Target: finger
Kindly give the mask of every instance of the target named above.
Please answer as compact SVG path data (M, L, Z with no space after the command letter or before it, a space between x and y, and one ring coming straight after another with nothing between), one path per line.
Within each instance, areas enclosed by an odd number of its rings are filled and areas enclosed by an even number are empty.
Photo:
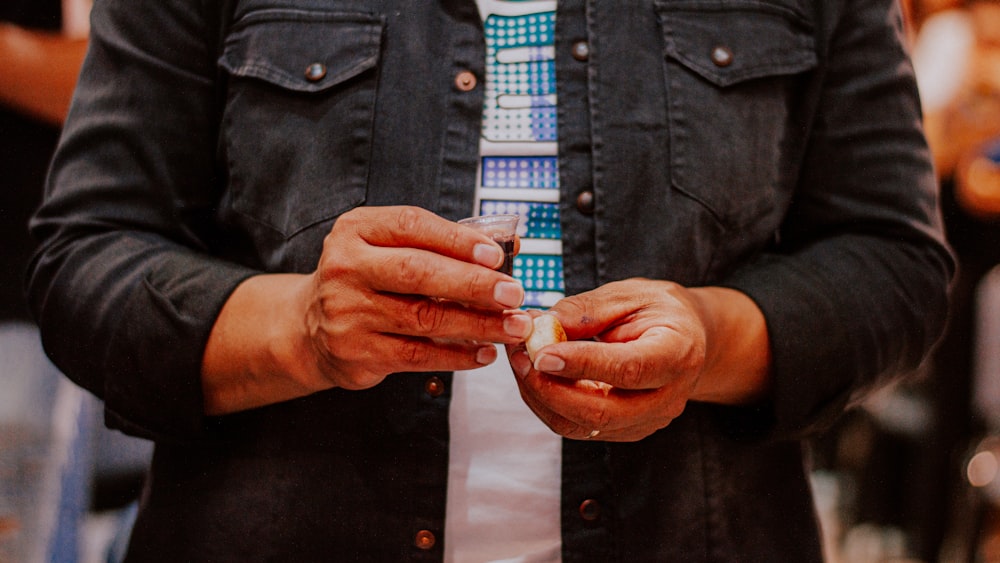
M554 314L560 321L570 340L581 340L593 338L603 333L616 324L619 324L643 305L636 297L636 291L628 291L629 282L612 282L591 291L563 298L549 309L549 313Z
M561 383L555 378L541 374L535 383L530 377L523 380L522 395L526 401L536 405L533 409L546 412L546 423L567 437L586 438L596 430L607 440L641 438L665 426L680 414L685 402L672 398L666 390L645 391L611 390L608 394L593 387ZM543 383L546 378L554 380L549 384Z
M561 416L548 408L542 402L538 401L530 396L522 394L522 399L529 408L550 430L559 435L566 438L578 440L588 440L601 434L601 431L597 430L588 429Z
M496 347L492 344L487 344L456 340L448 341L392 335L387 334L375 339L353 359L357 365L377 365L385 373L471 370L493 363L497 357Z
M581 397L579 409L581 413L607 412L607 415L578 415L573 409L573 401L562 400L558 403L549 403L547 399L536 395L528 384L520 386L522 399L543 423L555 432L565 437L578 440L633 441L643 438L669 423L673 419L660 416L654 417L655 400L650 393L632 397L626 409L624 397L605 398L602 392L597 395L577 388L568 389L568 394ZM601 402L611 403L601 408L595 407Z
M480 266L445 257L428 251L397 248L380 248L372 251L371 259L362 266L363 276L370 281L370 286L377 291L400 294L428 296L450 300L476 307L498 310L518 308L524 301L524 289L510 276Z
M500 312L466 307L456 302L403 295L387 294L377 296L377 308L386 324L376 329L383 332L407 336L452 339L513 344L524 340L531 330L531 318L525 311L513 310Z
M650 421L634 418L624 418L611 422L603 429L587 426L586 422L580 423L563 416L554 410L548 407L545 403L522 390L522 399L532 412L548 427L554 432L569 439L593 441L624 442L632 442L640 440L669 424L677 416L669 417L658 417Z
M560 415L536 395L537 394L520 379L517 381L522 400L541 422L558 435L569 438L584 439L588 437L592 431Z
M501 247L488 236L457 224L422 208L407 206L376 208L359 208L357 215L346 215L349 227L353 229L370 245L385 247L404 247L421 249L463 261L478 264L491 269L496 269L503 263L504 253Z
M518 350L509 355L509 359L522 395L527 403L545 414L539 417L562 435L566 435L577 427L587 426L587 432L594 429L607 429L607 422L601 412L605 406L597 402L605 398L602 392L599 396L591 390L576 386L576 381L547 375L531 368L531 363L525 352Z
M620 389L637 390L650 390L669 385L675 374L685 374L699 366L701 348L693 345L690 340L675 332L658 326L648 331L639 338L628 342L569 341L548 346L535 359L534 367L539 371L569 379L586 379L600 381Z
M685 403L668 395L664 390L642 391L613 390L609 393L588 385L575 384L570 388L556 378L552 378L553 389L565 390L565 396L555 393L545 393L545 385L539 385L547 377L543 374L538 375L537 381L532 379L538 372L531 372L531 364L525 352L516 350L508 356L515 372L522 398L529 407L550 429L568 438L623 442L639 440L666 426L682 412ZM601 410L594 407L599 401L604 403L603 414L592 414Z
M367 207L354 210L339 218L324 244L324 259L321 263L322 278L328 280L347 280L355 285L374 288L381 291L446 298L475 306L499 309L519 307L523 299L523 290L508 276L490 271L503 263L503 249L486 235L415 207Z

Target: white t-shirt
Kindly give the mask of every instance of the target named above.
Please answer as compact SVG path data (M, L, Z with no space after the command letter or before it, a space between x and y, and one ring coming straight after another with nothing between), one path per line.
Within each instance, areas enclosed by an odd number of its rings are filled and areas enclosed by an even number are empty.
M526 563L559 562L561 546L559 510L560 499L561 440L534 416L521 400L514 377L501 349L500 359L491 366L473 371L456 373L453 385L451 408L451 446L449 466L445 540L445 562L460 563L503 561Z
M455 373L450 414L451 440L445 538L445 561L450 563L491 562L545 563L561 561L560 506L562 439L541 423L522 401L502 346L498 361L483 369ZM526 307L548 307L563 295L561 247L559 229L553 35L556 1L476 0L484 20L487 44L487 74L476 204L473 214L515 213L522 216L519 229L523 244L514 266L514 275L526 287Z

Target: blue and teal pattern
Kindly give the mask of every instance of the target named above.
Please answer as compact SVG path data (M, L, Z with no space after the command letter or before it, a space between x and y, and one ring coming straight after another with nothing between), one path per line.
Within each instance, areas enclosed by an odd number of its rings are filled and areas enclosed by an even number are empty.
M552 0L477 0L483 17L487 48L486 80L481 145L481 165L477 188L477 210L480 215L516 214L521 216L519 231L522 241L521 253L514 263L514 275L524 285L526 293L525 307L548 308L564 295L559 197L559 177L556 142L558 137L554 55L555 12L556 2Z
M534 188L558 190L559 184L557 159L553 157L482 157L482 186L486 188Z

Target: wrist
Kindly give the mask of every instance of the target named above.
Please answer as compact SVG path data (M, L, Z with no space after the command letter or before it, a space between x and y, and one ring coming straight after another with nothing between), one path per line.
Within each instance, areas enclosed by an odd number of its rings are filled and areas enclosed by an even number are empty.
M307 342L308 338L305 328L306 293L310 284L309 275L271 274L249 278L235 290L220 312L206 347L202 368L202 385L204 393L206 414L215 415L230 413L301 397L320 389L315 383L316 363Z
M765 317L754 301L744 294L732 289L717 287L702 287L689 290L706 332L706 357L702 372L691 398L696 401L724 404L749 404L763 399L769 391L771 379L771 363L770 344Z
M309 342L307 322L308 300L311 277L306 275L281 274L268 276L267 283L260 288L268 296L257 303L262 306L259 318L264 321L260 323L261 340L257 343L260 353L256 358L258 363L255 372L264 377L286 379L290 386L302 388L303 395L316 390L314 375L317 371L315 356Z

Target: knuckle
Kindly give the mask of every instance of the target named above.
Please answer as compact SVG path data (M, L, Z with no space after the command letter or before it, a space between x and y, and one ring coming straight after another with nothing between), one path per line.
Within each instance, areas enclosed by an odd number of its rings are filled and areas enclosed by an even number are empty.
M445 234L445 238L447 246L452 249L457 249L461 247L462 243L462 231L459 229L451 229Z
M552 431L561 436L568 437L572 436L579 428L579 425L574 424L570 421L559 418L554 418L546 423Z
M348 390L363 390L365 387L362 378L359 374L352 372L343 374L339 377L337 382L338 386Z
M420 220L420 214L417 208L408 206L399 208L396 219L399 232L406 234L412 233L416 230Z
M661 403L661 407L658 411L658 415L654 423L657 429L666 428L683 413L687 404L686 400L674 397Z
M359 231L359 225L366 223L362 216L366 212L365 208L354 208L337 217L330 231L327 236L327 239L340 231Z
M703 370L706 358L707 352L706 346L703 340L701 341L693 341L686 349L685 353L679 358L678 365L678 370L684 373L699 373Z
M638 358L630 358L620 364L619 371L619 378L621 386L626 389L640 389L644 387L644 375L645 371L643 361Z
M322 251L319 260L319 269L324 272L329 269L331 265L336 264L337 260L332 260L331 256L336 256L337 250L341 245L341 243L338 239L338 234L334 231L330 231L324 238Z
M334 321L344 317L340 300L330 298L321 295L318 305L317 323L321 326L323 331L329 334L333 337L339 337L344 330L342 323Z
M357 261L352 258L356 256L356 252L344 252L345 246L342 241L334 241L329 237L333 235L327 235L328 239L324 243L324 249L320 256L317 269L317 282L326 283L341 279L349 279L357 270Z
M682 414L686 407L686 401L675 401L668 409L667 414L670 420L671 421L676 419Z
M415 366L423 365L427 360L428 356L426 350L418 340L404 340L398 347L398 356L406 365Z
M428 270L422 266L415 256L411 255L407 255L401 259L398 265L398 278L405 287L416 288L423 286L430 274Z
M611 416L609 411L605 406L599 406L592 414L593 429L597 429L602 430L608 427L611 421ZM600 403L603 405L603 401Z
M385 377L367 370L360 370L346 375L339 386L349 390L363 390L371 388L379 384Z
M466 290L468 295L477 295L483 291L488 291L483 288L491 287L493 274L492 272L483 272L477 268L475 272L465 278Z
M586 303L581 299L576 297L570 296L559 301L556 305L552 307L552 311L558 314L560 317L568 319L581 319L585 320L591 318ZM580 324L587 324L585 322Z
M444 311L434 303L426 299L422 299L415 302L411 307L411 315L415 320L417 330L424 334L430 334L435 333L440 329L443 324L444 318Z

